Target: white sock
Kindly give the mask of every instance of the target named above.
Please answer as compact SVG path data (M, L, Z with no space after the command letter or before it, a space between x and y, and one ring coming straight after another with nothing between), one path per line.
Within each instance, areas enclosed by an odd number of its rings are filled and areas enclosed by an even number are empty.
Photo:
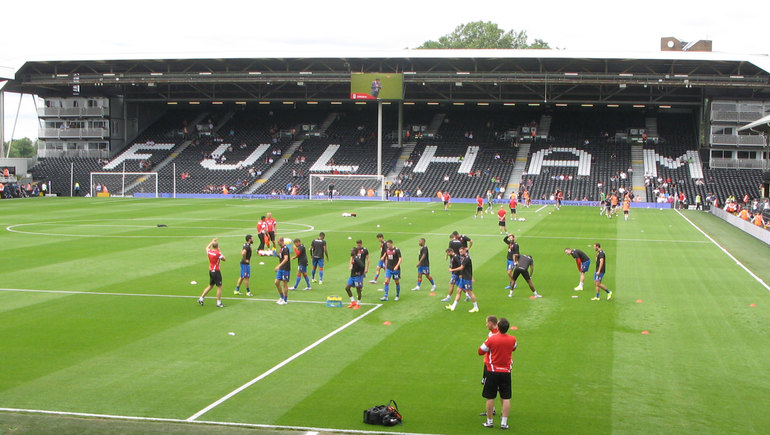
M350 300L351 302L355 302L355 298L352 296L351 295Z
M493 419L487 418L487 423L489 424L493 424Z
M501 424L503 425L507 425L507 422L508 418L506 417L502 417L501 420Z
M477 302L473 302L473 304L474 308L478 308Z

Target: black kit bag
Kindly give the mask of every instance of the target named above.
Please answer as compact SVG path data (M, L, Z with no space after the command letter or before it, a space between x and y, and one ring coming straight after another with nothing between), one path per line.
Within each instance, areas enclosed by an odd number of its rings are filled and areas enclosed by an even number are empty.
M398 410L398 405L394 400L390 400L387 405L379 405L363 411L363 422L367 424L390 426L402 423L402 417Z

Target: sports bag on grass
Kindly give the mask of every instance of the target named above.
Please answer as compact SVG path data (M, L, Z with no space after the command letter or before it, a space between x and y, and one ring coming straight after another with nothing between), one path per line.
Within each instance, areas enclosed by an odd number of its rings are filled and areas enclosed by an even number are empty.
M390 426L402 423L402 417L398 410L398 405L394 400L390 400L387 405L379 405L363 411L363 422L367 424Z

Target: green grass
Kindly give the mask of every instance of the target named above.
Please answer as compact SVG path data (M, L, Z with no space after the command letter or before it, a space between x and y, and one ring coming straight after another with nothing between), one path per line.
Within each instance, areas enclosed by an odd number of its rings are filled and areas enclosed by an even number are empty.
M0 202L0 245L4 250L0 275L0 408L185 420L266 371L275 370L199 417L196 421L244 424L261 430L312 427L338 431L375 430L423 433L475 433L482 429L481 359L475 351L486 336L484 320L489 313L510 319L520 346L514 355L512 424L517 433L765 433L770 424L766 409L770 403L770 337L766 327L770 306L770 292L675 211L633 209L630 222L600 217L596 208L574 207L519 210L527 220L508 224L524 252L535 257L534 285L545 298L532 301L523 281L511 299L506 292L505 251L494 219L472 220L474 205L456 205L446 213L439 204L224 200L42 199ZM320 230L326 232L330 255L323 285L291 293L289 306L275 305L274 258L258 257L252 267L252 298L233 295L242 240L267 210L279 221L279 235L301 238L308 245ZM382 285L365 284L363 310L325 307L327 295L344 295L349 251L357 237L373 252L379 252L375 236L380 231L404 252L401 301L378 306ZM235 432L245 428L159 421L133 421L0 411L0 433L91 433ZM454 313L442 308L449 278L443 252L453 229L470 235L480 313L467 313L470 303L461 303ZM770 284L769 247L703 212L683 213L766 282ZM584 292L573 292L578 276L573 260L562 252L567 247L583 249L593 257L593 242L601 242L607 254L608 272L604 282L615 292L613 301L591 302L593 265ZM195 301L207 282L205 246L216 235L228 260L223 264L225 309L217 309L211 296L202 308ZM362 424L363 409L396 399L404 416L404 425L389 429ZM421 292L413 292L419 237L426 237L438 290L432 297L426 280ZM340 217L347 211L358 213L356 218ZM357 319L320 343L326 335Z

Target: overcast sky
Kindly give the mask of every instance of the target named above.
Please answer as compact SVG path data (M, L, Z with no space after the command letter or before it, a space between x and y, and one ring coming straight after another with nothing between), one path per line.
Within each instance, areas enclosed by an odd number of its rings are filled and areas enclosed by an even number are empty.
M250 0L191 1L135 0L120 2L81 0L75 3L44 1L11 1L0 6L3 16L0 40L0 76L11 74L27 60L50 60L79 57L117 58L140 55L151 58L166 55L201 56L274 52L289 53L321 50L339 52L372 52L413 47L451 32L457 25L477 20L492 21L505 30L525 30L531 40L539 37L555 47L573 51L617 52L624 51L657 52L662 36L673 36L685 41L712 39L714 51L734 53L767 54L770 50L766 19L770 10L770 2L755 0L747 1L691 3L668 0L616 1L543 1L539 2L497 1L412 1L394 0L375 2L329 1L268 1ZM14 137L37 137L37 121L31 96L24 96ZM6 94L5 114L6 140L10 139L18 104L17 94Z

